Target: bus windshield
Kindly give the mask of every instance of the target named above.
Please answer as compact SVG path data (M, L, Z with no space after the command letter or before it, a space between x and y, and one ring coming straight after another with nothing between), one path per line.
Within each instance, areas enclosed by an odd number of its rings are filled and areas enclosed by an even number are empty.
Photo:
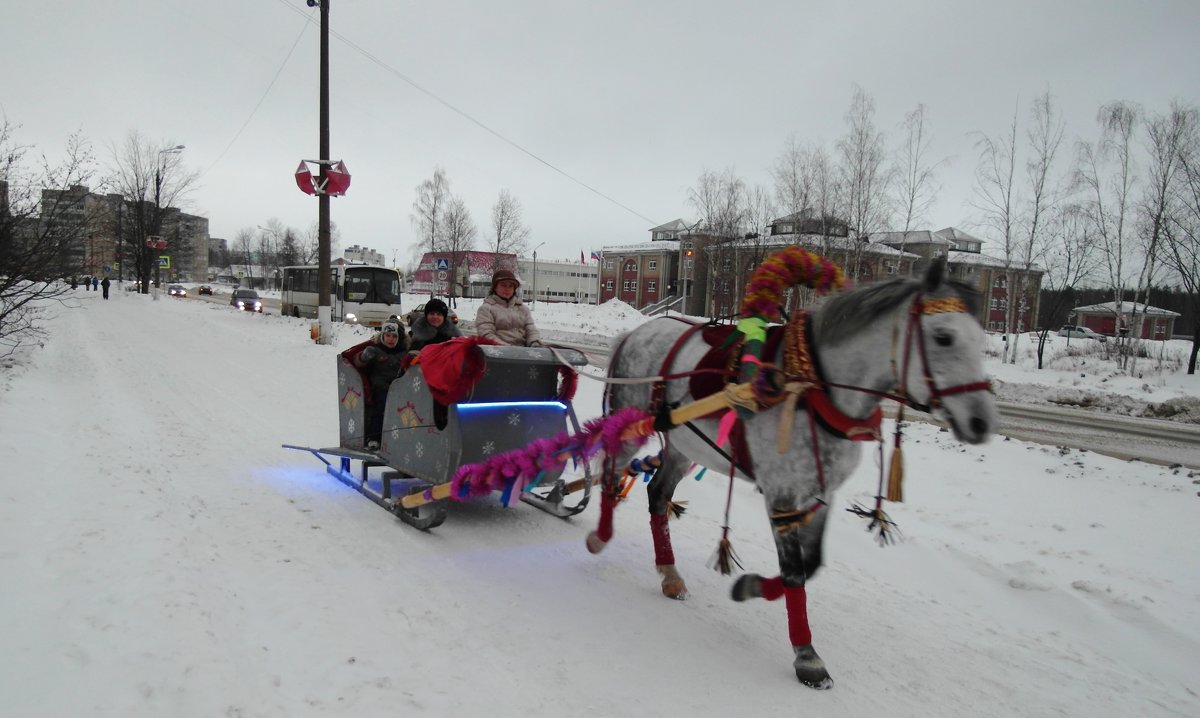
M397 271L378 268L351 268L346 269L344 284L344 300L348 302L367 303L398 304L400 291Z

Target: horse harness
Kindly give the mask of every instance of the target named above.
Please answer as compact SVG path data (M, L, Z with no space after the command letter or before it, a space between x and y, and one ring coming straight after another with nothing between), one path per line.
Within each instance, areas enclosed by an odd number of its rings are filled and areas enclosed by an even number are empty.
M747 405L754 411L769 409L783 403L785 411L780 430L779 445L780 453L786 453L795 413L800 408L806 409L812 423L817 423L838 438L854 441L878 440L883 411L878 407L865 418L851 417L840 411L829 397L808 337L809 314L802 312L785 325L770 327L764 353L771 355L783 344L783 369L761 362L748 395L730 398L732 405ZM668 417L670 407L666 399L666 380L690 376L689 390L693 398L699 399L721 391L729 392L736 387L739 359L743 359L744 340L733 325L722 326L709 323L697 323L673 317L690 325L673 344L663 360L659 380L653 383L649 411L657 417ZM750 478L755 479L752 458L745 440L744 422L738 421L730 435L730 452L726 453L690 422L685 425ZM710 348L692 372L670 375L670 369L679 351L698 331ZM656 426L661 432L675 427L667 421Z
M880 392L862 387L825 382L808 336L810 314L802 311L783 326L770 327L763 353L772 357L782 341L783 349L783 369L741 354L745 338L734 334L736 327L693 322L677 317L670 317L689 325L673 344L663 360L658 380L653 383L649 411L656 416L656 429L665 432L675 427L669 422L666 381L690 376L689 390L695 400L723 390L730 394L739 375L739 361L752 360L759 366L750 385L750 396L730 396L730 404L761 410L784 404L777 447L780 453L787 453L796 411L803 407L807 413L819 488L818 497L805 508L771 512L770 519L780 534L808 524L825 501L827 487L819 452L818 423L837 438L852 441L881 441L882 408L877 405L866 418L850 417L835 406L827 390L837 388L867 392L927 412L943 407L943 397L993 388L988 380L939 388L929 367L921 319L925 315L968 311L961 297L927 299L919 291L912 301L905 327L902 364L895 392ZM726 452L688 420L687 427L752 480L756 479L744 431L744 422L739 420L730 434L730 452ZM711 347L692 372L670 374L671 365L684 344L698 332ZM907 390L908 365L914 335L929 399L927 403L918 402Z

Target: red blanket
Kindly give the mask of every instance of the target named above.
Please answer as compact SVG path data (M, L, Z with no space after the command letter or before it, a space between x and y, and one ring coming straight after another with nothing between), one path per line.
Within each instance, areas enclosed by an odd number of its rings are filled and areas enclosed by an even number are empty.
M421 348L418 360L432 395L437 402L446 405L458 402L468 395L485 370L485 360L477 345L498 345L496 341L474 336L453 338L448 341Z

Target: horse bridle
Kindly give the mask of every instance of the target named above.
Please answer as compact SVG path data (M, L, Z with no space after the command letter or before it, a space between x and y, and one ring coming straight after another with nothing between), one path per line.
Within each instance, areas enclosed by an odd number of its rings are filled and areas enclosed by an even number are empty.
M968 313L967 305L960 297L950 297L934 299L927 299L919 291L914 298L909 312L906 326L901 370L898 377L898 393L909 407L928 413L943 407L942 398L977 391L992 391L991 382L986 380L962 384L940 389L931 374L925 345L923 328L921 320L923 316L946 313ZM911 345L915 335L922 372L929 395L928 403L917 402L907 390L907 380Z

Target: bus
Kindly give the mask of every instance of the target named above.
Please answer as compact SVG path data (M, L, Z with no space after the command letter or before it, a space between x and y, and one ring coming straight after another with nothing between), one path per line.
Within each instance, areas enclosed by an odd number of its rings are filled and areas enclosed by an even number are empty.
M391 315L401 316L401 285L399 271L385 267L362 265L333 265L331 269L331 319L378 328ZM319 298L319 266L291 266L283 268L283 281L281 297L281 313L286 316L316 318Z

